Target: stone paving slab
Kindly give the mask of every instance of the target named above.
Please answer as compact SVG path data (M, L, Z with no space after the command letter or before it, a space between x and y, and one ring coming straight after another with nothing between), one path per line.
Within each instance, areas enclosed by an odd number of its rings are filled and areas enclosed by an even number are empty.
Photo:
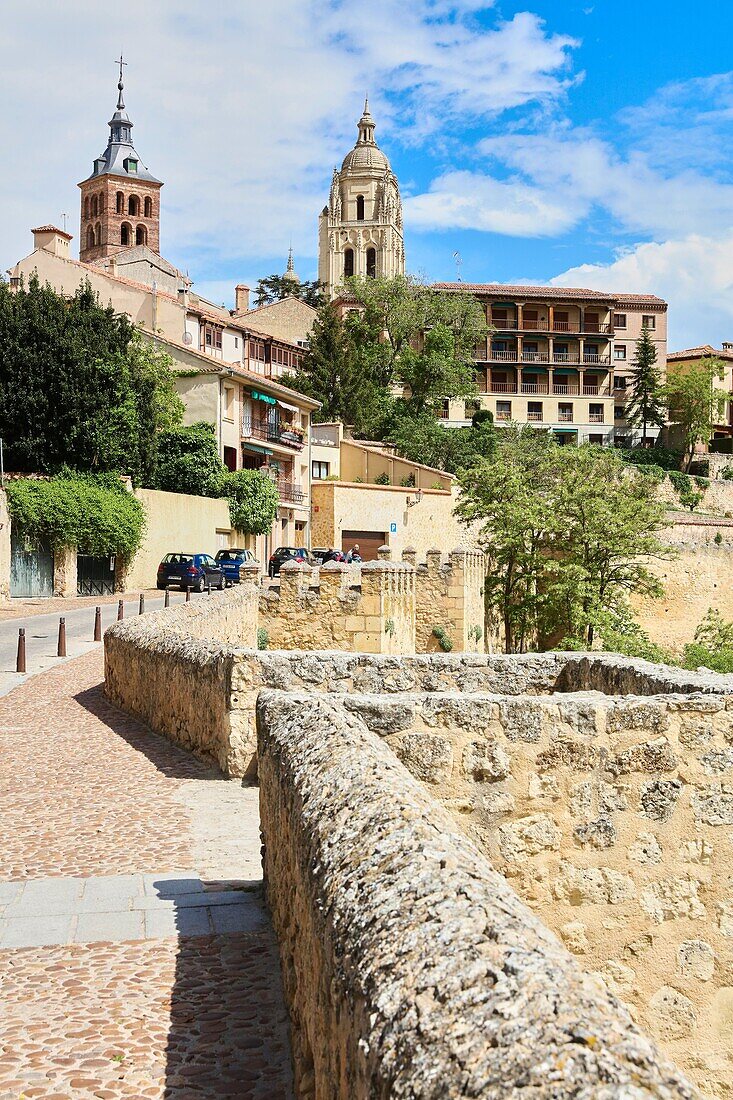
M267 918L261 891L242 890L232 886L227 889L210 889L193 871L169 881L164 874L152 875L97 876L87 879L40 879L14 885L7 904L0 904L0 949L83 942L133 940L178 935L205 935L214 932L235 932L252 931L262 927Z

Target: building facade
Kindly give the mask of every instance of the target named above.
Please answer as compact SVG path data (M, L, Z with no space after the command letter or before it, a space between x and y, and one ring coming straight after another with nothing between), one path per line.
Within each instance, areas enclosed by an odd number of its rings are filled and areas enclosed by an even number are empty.
M121 60L117 107L109 123L110 130L106 150L94 160L92 174L81 182L80 255L81 262L92 262L115 254L136 245L147 245L156 254L160 248L160 191L163 183L154 177L144 164L132 143L132 123L127 114L123 97L122 64Z
M467 425L477 407L489 409L498 425L514 422L541 425L552 431L560 443L595 443L630 447L639 441L640 432L627 423L626 408L635 343L646 324L657 346L657 361L663 376L666 366L666 303L654 295L619 295L584 289L488 284L437 283L435 288L444 292L470 292L476 295L484 310L490 335L477 347L475 357L477 392L476 399L445 402L441 415L446 424ZM651 441L659 432L654 428L647 436Z
M722 368L722 377L714 377L712 384L715 392L726 398L733 394L733 342L723 342L722 347L716 350L711 344L669 353L667 360L671 369L684 372L685 368L712 359L718 360ZM733 438L733 400L720 401L718 421L713 425L712 441ZM670 441L679 447L682 442L672 425L670 432ZM708 450L705 445L702 450Z
M366 100L363 113L358 123L358 137L355 145L345 158L340 170L334 169L329 199L319 218L319 256L318 277L330 297L335 297L345 278L352 276L392 277L405 273L402 207L398 182L387 157L378 147L374 138L375 124Z

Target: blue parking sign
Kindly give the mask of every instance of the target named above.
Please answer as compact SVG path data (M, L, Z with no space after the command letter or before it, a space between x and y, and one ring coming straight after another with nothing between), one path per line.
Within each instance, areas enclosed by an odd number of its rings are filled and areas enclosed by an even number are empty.
M397 533L397 524L396 522L392 522L391 524L390 522L390 533L395 534Z

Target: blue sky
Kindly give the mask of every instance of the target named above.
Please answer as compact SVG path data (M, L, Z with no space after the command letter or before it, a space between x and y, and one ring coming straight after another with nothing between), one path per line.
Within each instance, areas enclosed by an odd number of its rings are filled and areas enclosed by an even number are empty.
M378 125L376 138L388 154L403 191L408 268L433 280L456 277L455 252L465 281L532 281L659 293L670 301L670 345L676 347L733 338L733 244L731 4L702 0L692 7L673 0L539 0L525 4L468 0L277 0L210 0L204 12L195 0L129 0L123 7L105 0L67 0L54 11L45 0L5 0L0 60L0 140L7 156L0 186L3 268L29 251L30 226L69 215L69 229L78 235L78 183L104 144L116 93L113 59L122 47L128 59L126 97L139 153L163 181L162 252L191 275L200 291L229 304L234 284L283 269L291 239L301 277L315 276L317 216L326 199L331 171L352 145L365 89Z

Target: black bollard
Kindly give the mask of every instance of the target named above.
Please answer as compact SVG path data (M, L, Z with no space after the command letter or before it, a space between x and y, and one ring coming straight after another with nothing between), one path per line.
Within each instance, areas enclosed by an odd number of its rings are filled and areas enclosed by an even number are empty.
M119 600L118 603L117 621L123 620L124 616L124 605L123 600Z
M142 615L145 610L145 598L144 593L141 593L139 599L139 614Z
M190 602L191 594L191 590L190 586L186 586L186 602Z
M210 580L207 580L207 594L210 595L211 593L211 584Z
M167 585L165 589L164 608L168 608L170 604L170 589Z
M95 609L94 636L94 641L99 643L102 639L101 626L101 607L97 606Z
M60 616L59 623L57 650L57 657L67 657L66 644L66 631L65 618Z
M26 673L26 649L25 628L19 628L18 645L17 649L16 670L17 673Z

